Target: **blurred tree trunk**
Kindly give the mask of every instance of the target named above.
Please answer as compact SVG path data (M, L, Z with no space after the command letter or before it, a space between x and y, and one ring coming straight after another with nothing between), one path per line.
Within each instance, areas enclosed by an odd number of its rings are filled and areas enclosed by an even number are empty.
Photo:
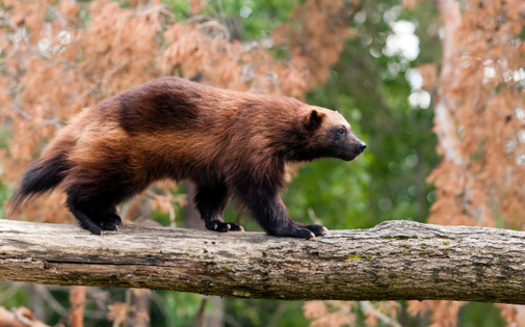
M127 322L129 326L138 327L150 327L150 312L151 294L151 290L147 289L129 289L129 304L130 312L128 317Z
M462 166L464 163L464 159L459 149L459 142L457 132L456 124L453 113L455 108L455 100L453 94L454 88L455 74L457 67L457 63L459 56L459 48L456 37L457 31L461 23L461 15L459 2L455 0L443 0L439 2L443 27L443 42L442 40L443 53L442 66L440 80L441 82L438 91L438 101L435 110L435 131L438 137L439 145L444 155L444 159L453 163L457 166Z
M70 301L71 305L70 320L71 327L83 327L84 315L87 287L83 286L73 286L70 291Z
M223 301L221 297L215 296L203 296L202 301L202 309L195 318L194 324L195 326L218 327L224 326L223 315ZM184 210L183 223L185 228L205 229L204 224L197 209L195 208L193 199L196 193L196 187L190 183L186 183L186 192L188 200ZM213 307L213 311L207 314L205 310L206 304L211 301Z

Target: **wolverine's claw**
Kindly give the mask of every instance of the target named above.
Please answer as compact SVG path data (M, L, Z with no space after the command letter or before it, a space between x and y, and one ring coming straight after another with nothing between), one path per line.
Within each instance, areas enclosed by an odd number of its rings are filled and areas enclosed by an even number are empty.
M215 223L210 223L206 224L206 228L209 230L221 232L236 231L244 231L244 228L240 225L236 223L235 223L213 222Z

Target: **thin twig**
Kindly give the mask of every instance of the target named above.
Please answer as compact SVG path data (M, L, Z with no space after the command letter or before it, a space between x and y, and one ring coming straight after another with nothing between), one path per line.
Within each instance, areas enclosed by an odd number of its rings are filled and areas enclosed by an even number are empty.
M380 321L389 326L396 327L403 327L397 321L378 310L372 305L370 301L359 301L362 307L364 313L365 312L369 311L370 312L377 317Z
M199 310L196 315L195 318L194 322L194 326L199 327L205 327L206 326L205 311L208 300L209 299L208 296L204 296L203 295L202 300Z
M67 316L69 311L65 309L54 297L49 291L47 287L43 285L35 285L35 288L38 293L42 296L42 298L46 300L53 310L62 316Z

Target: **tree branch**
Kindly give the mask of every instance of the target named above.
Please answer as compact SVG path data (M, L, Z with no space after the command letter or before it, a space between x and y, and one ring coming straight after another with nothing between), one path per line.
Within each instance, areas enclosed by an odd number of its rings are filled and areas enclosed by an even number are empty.
M102 236L93 235L75 225L49 224L0 220L0 280L48 284L145 288L171 290L232 297L295 300L329 299L346 300L381 300L438 299L525 304L525 232L491 228L429 225L410 221L387 221L371 229L330 231L329 235L311 240L272 237L261 233L220 233L187 229L157 228L124 225L119 232L109 232Z

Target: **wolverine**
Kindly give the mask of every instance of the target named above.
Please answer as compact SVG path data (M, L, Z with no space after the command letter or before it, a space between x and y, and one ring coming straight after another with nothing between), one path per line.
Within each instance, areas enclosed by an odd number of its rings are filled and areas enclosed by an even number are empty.
M292 162L306 162L322 158L337 158L347 161L353 160L366 149L366 144L355 136L349 123L338 112L306 104L294 98L246 93L217 88L175 77L165 77L130 89L83 110L60 130L43 152L41 158L34 163L23 176L20 186L10 200L13 210L37 195L60 186L67 196L67 205L82 227L96 234L101 234L106 230L116 230L122 221L115 208L119 203L142 192L153 182L163 179L193 182L197 189L194 202L208 230L223 232L244 230L239 224L223 222L222 212L230 198L234 198L246 208L268 234L309 239L326 233L327 229L321 225L307 225L292 220L280 197L280 191L284 188L285 164Z

